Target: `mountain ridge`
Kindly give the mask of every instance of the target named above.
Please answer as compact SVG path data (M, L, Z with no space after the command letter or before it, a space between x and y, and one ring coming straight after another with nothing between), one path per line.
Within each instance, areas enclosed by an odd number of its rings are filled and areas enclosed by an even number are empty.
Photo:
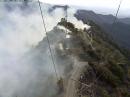
M116 17L114 15L110 14L105 14L107 15L97 13L91 10L79 10L81 9L77 10L76 14L74 15L77 16L77 14L83 14L84 12L85 16L88 16L88 14L91 15L95 15L95 16L99 18L97 19L102 19L103 21L101 22L106 23L112 22L113 24L113 22ZM117 18L117 20L115 21L121 22L126 24L130 24L130 18L128 17L124 17L122 18ZM91 18L92 18L92 17L91 16ZM105 20L106 19L108 20Z
M84 10L77 10L76 14L75 12L75 16L78 20L82 20L85 24L89 24L89 21L93 21L94 23L98 25L107 33L113 38L118 45L125 48L130 49L130 44L129 40L130 42L129 36L130 38L130 28L129 30L130 26L129 21L130 18L118 18L116 19L117 18L115 16L111 15L106 15L98 14L92 11ZM126 22L127 20L128 19L128 22ZM116 20L116 21L114 20L117 19ZM114 21L115 21L115 22L112 22ZM124 20L126 21L123 21Z

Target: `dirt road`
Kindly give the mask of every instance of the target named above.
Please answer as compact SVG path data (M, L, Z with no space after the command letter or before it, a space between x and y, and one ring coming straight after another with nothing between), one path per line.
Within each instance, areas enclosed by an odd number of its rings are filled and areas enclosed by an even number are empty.
M82 72L83 72L85 66L89 65L88 64L87 62L80 62L76 60L75 59L74 65L74 69L72 70L70 78L69 78L67 86L65 88L66 91L64 92L66 92L64 97L77 97L76 92L76 84L80 82L78 81Z

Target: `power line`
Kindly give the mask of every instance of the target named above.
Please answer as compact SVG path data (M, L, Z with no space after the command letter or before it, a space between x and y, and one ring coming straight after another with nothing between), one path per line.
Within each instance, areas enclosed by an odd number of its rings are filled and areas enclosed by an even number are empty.
M47 32L45 23L42 10L41 5L39 0L38 1L38 2L40 10L42 20L43 26L44 27L47 40L50 53L52 62L54 67L54 70L58 81L58 74L56 68L56 64L55 64L53 56L51 47L49 39Z
M123 1L124 0L120 0L117 10L115 14L115 19L114 19L112 24L110 28L110 31L113 32L113 36L112 37L113 41L116 41L116 35L114 31L114 30L116 23L116 22L120 8ZM112 29L113 29L113 30L112 31Z
M113 24L116 22L119 11L123 0L120 0L120 2L117 9L114 21L113 20ZM104 72L101 72L103 73L99 75L92 84L93 86L95 82L96 81L101 77ZM84 85L84 84L83 83L83 85ZM86 85L85 84L85 86L86 86Z
M105 73L103 71L102 74L101 74L95 79L91 85L88 85L78 80L72 79L70 80L77 82L78 82L86 87L89 87L95 84L95 83L102 75L103 74ZM113 24L116 22L119 11L123 0L120 0L120 2L117 9L114 21L113 20ZM94 97L94 92L92 92L93 96Z
M44 19L43 14L40 3L40 1L38 0L40 10L41 14L42 20L44 27L47 38L49 48L51 56L52 62L53 62L54 68L56 74L57 80L58 78L58 74L57 74L54 60L51 48L49 39L47 33L46 27ZM77 82L79 82L79 83L84 85L88 87L90 87L92 85L88 85L84 83L79 81L80 80L76 80L71 78L70 80ZM67 21L67 15L68 17L67 12L67 4L66 6L66 17L65 15L66 19L66 23ZM66 29L66 34L67 32L67 28ZM65 25L67 26L67 24Z
M70 80L77 82L78 82L86 87L94 85L97 80L105 73L103 71L102 74L101 74L95 79L91 85L88 85L78 80L72 79ZM113 24L116 22L119 11L123 0L120 0L120 2L117 9L114 21L113 20ZM93 92L92 94L94 94ZM94 96L93 95L93 97L94 97Z
M123 0L120 0L120 2L117 9L115 17L115 21L114 19L113 24L116 22L119 11ZM97 79L95 81L99 79L100 77L100 75L101 77L104 72L103 73L99 75ZM112 25L112 27L113 27L113 26Z
M52 62L54 66L54 68L56 75L56 76L58 80L58 75L56 70L56 66L54 60L51 48L49 39L47 34L46 27L43 16L43 13L41 8L40 1L38 0L40 10L43 24L45 31L48 43L49 47L49 49L51 56ZM120 0L120 2L118 8L116 12L115 20L113 21L113 25L115 23L120 9L121 4L123 0ZM88 85L84 83L79 81L80 80L70 79L76 82L79 82L80 84L84 84L83 85L88 87L90 85ZM67 10L67 5L65 11L66 9L66 27L67 25L67 19L68 15ZM95 83L95 81L99 79L99 77L103 74L99 75L100 76L96 79L95 80L93 84ZM67 27L66 29L66 34L67 32ZM92 85L92 84L91 83L91 85Z
M113 24L116 22L119 11L123 0L120 0L120 2L117 9L115 17L115 21L114 19ZM95 81L96 81L100 78L104 72L102 72L102 74L101 74L97 77L93 83L94 85ZM113 26L112 25L112 27L113 27Z
M120 2L117 9L114 21L113 20L113 24L116 22L119 11L123 0L120 0Z
M66 35L67 33L67 23L68 15L68 11L67 10L68 6L66 4L65 9L66 16L65 14L66 26Z

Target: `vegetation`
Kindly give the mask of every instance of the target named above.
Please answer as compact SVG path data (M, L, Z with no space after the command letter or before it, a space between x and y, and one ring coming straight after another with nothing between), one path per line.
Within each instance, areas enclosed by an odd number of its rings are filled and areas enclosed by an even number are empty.
M93 79L97 81L96 82L94 86L95 92L99 92L98 93L95 97L130 97L130 94L128 90L130 90L130 60L129 62L130 55L130 51L126 50L127 51L122 51L125 49L123 49L116 44L114 42L112 38L108 35L97 25L94 22L90 21L89 22L89 23L91 27L91 31L93 36L92 46L85 43L87 42L84 38L84 37L88 38L89 40L87 33L88 35L87 31L85 36L84 35L80 29L75 28L74 24L65 21L65 19L62 19L58 24L66 27L71 31L72 31L74 35L79 35L80 38L78 38L82 40L81 45L83 50L83 54L79 54L81 55L78 57L85 59L83 60L89 62L89 65L92 69L98 79L99 80ZM86 81L90 79L90 76L87 76L87 71L86 72L85 70L84 75L86 75L84 79L82 79L82 82L86 83ZM88 82L90 83L94 82L92 81ZM85 96L89 97L88 95ZM94 76L93 74L92 77ZM93 49L92 47L93 45ZM85 69L87 70L89 69Z
M92 22L89 24L93 27L91 28L94 33L93 38L93 46L97 49L95 50L97 55L100 56L101 60L99 64L98 62L90 63L90 64L94 69L94 70L97 74L97 76L100 76L99 83L101 80L100 86L98 86L98 88L100 87L100 93L101 97L126 97L130 97L130 93L128 92L130 84L130 69L129 63L130 65L129 56L130 54L127 49L123 51L123 49L116 45L110 37L97 25ZM112 95L110 96L109 93L110 91ZM106 84L103 84L104 83ZM126 88L123 88L124 87Z
M65 18L62 18L60 22L59 21L58 25L61 25L65 27L71 31L75 34L77 34L78 33L78 29L76 28L75 27L73 23L69 22L66 21Z
M105 88L98 86L97 90L98 90L101 97L111 97L107 90Z
M118 86L121 82L119 78L118 77L118 76L113 75L113 74L108 68L104 66L96 65L92 64L94 65L91 64L89 65L93 65L92 66L94 69L96 73L97 71L97 76L100 76L100 79L104 81L113 87L114 87Z
M63 84L63 80L64 79L60 78L57 83L57 84L59 88L59 93L63 92L64 91Z
M113 73L114 74L120 78L120 80L124 80L123 79L125 75L124 69L119 65L118 64L114 64L111 62L109 62L110 66L109 68Z

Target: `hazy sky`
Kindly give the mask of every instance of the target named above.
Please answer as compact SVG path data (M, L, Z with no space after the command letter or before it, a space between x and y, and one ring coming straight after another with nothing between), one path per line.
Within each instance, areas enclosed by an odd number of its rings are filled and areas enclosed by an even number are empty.
M70 5L79 6L81 8L93 10L99 13L107 14L111 14L115 15L117 9L120 2L120 0L40 0L41 2L46 3L54 4L67 5L65 4ZM117 16L122 17L120 16L130 17L130 5L129 7L130 3L130 0L122 0L121 9L120 7L119 15Z

